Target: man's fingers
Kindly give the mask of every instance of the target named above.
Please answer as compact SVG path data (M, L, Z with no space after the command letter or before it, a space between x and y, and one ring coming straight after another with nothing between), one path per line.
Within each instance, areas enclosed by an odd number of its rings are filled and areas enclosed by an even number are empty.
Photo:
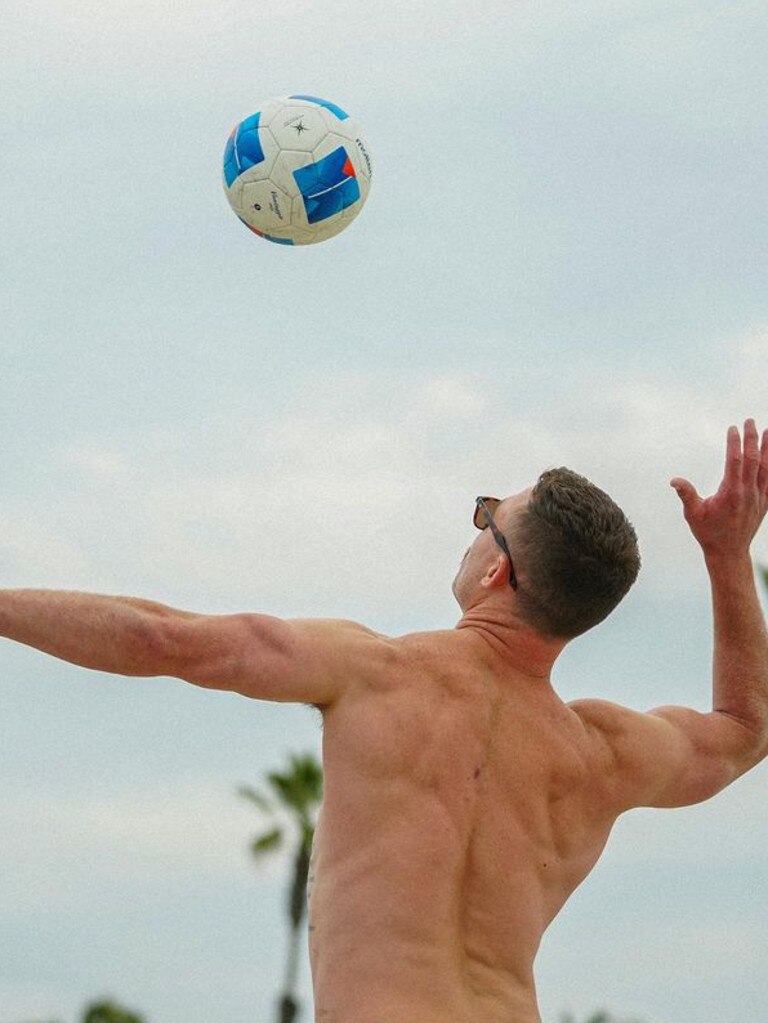
M743 461L741 440L738 428L732 425L728 430L727 436L725 469L723 482L728 485L736 485L741 483Z
M768 493L768 429L763 431L760 451L759 466L757 480L757 485L761 491Z
M744 425L744 440L743 453L744 457L743 468L743 480L746 485L751 487L755 486L760 466L760 455L757 429L754 419L748 419Z

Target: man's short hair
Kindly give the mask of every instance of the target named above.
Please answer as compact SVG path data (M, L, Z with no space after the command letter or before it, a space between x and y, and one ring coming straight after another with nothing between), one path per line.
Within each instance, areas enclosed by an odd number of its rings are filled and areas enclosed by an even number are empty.
M627 593L638 574L640 561L636 532L623 512L608 495L585 478L562 466L542 473L533 489L529 502L513 527L515 560L524 571L516 597L523 619L546 637L572 638L583 633L604 619Z

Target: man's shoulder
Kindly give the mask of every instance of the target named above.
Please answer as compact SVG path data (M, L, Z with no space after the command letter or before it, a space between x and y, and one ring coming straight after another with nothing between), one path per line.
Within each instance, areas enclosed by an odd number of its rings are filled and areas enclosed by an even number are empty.
M350 619L307 618L305 619L288 619L286 623L297 642L301 643L309 653L321 654L334 659L345 659L359 655L373 656L377 654L383 656L397 648L396 640L361 623Z
M388 690L405 682L411 687L415 676L426 677L435 673L437 663L450 663L455 659L449 630L416 632L393 636L374 629L357 621L346 619L313 619L291 619L288 624L304 651L304 656L314 661L322 661L326 666L326 670L340 682L342 691L349 694Z
M571 701L565 705L576 716L584 730L587 739L603 764L604 768L616 769L628 737L636 730L639 719L646 717L642 713L617 703L601 699L588 698Z
M300 618L286 619L286 623L293 629L308 638L315 638L322 641L336 638L342 640L347 639L352 641L365 637L387 639L385 635L357 621L349 619L312 617L314 618Z
M372 628L355 620L323 618L287 619L292 630L305 641L346 650L376 650L384 654L416 657L421 654L448 652L456 645L455 638L457 634L455 630L444 630L422 631L391 635Z
M588 729L597 729L608 734L614 734L623 729L637 712L620 704L598 698L585 698L568 702L566 706L577 716Z
M378 670L398 657L403 644L403 637L393 637L354 620L346 619L311 618L307 619L291 619L286 622L296 640L304 650L308 657L323 659L332 671L343 672L368 670Z

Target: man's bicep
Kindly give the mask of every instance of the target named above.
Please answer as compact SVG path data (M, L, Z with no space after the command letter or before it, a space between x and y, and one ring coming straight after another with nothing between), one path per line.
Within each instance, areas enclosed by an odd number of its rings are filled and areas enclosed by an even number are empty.
M377 635L353 622L318 619L286 620L263 614L246 613L222 616L197 616L176 624L170 645L173 669L167 672L199 686L234 691L254 699L281 702L299 702L324 707L334 702L354 675L354 662L361 645Z

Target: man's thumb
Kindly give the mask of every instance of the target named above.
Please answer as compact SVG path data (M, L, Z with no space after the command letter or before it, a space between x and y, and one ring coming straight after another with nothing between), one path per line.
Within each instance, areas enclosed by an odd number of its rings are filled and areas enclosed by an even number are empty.
M694 502L700 499L694 485L687 480L682 478L674 478L670 481L670 485L675 489L685 508L689 507Z

